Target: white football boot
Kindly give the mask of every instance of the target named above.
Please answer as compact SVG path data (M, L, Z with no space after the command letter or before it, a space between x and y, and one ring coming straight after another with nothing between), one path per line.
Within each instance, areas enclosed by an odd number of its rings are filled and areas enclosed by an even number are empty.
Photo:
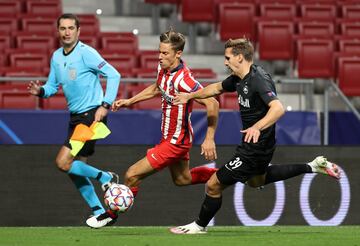
M175 234L202 234L207 233L207 228L205 227L199 226L195 221L191 223L186 225L170 228L170 232L174 233Z
M313 172L315 173L319 173L323 174L328 175L336 179L340 179L341 172L340 171L339 167L335 164L328 161L327 160L326 158L322 156L318 156L312 161L308 163L311 167Z
M105 212L101 214L89 217L86 221L86 223L89 227L97 229L105 226L109 226L115 223L118 217L118 215L108 210L108 211Z

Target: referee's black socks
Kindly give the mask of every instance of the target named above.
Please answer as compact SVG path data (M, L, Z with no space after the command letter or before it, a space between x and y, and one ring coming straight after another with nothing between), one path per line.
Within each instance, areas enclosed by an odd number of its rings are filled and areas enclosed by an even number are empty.
M222 197L216 198L211 197L206 194L206 196L203 203L199 214L199 218L196 221L196 222L199 226L206 227L209 223L210 221L215 215L220 208L222 203Z

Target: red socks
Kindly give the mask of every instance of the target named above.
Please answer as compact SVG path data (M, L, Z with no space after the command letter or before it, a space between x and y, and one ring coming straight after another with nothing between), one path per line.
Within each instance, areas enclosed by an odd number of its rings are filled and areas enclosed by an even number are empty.
M134 197L136 197L137 194L139 190L139 187L130 187L130 189L132 192Z
M204 166L199 166L201 167L196 167L191 169L190 172L192 177L192 181L191 184L194 184L205 183L209 180L213 173L217 171L219 169L215 168L211 168Z
M113 219L115 219L119 216L116 214L117 213L109 209L105 212L107 212L109 216Z

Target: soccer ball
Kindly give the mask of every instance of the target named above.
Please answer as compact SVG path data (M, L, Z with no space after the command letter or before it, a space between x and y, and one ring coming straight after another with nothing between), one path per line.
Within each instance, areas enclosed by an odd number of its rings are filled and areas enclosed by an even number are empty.
M131 208L134 202L134 197L132 192L129 187L126 186L122 184L118 184L114 183L110 185L110 186L106 191L104 197L104 201L107 206L113 211L116 212L121 213L125 212Z

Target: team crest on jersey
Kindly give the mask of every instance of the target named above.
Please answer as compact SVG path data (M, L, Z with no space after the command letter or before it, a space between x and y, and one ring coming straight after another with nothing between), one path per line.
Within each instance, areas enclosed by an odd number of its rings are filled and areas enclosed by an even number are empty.
M243 89L244 94L248 94L249 91L247 86L245 85Z
M168 87L169 89L167 90L171 91L172 90L174 86L173 85L171 81L168 85Z
M69 78L72 80L75 80L77 77L77 72L75 68L70 68L68 71Z

